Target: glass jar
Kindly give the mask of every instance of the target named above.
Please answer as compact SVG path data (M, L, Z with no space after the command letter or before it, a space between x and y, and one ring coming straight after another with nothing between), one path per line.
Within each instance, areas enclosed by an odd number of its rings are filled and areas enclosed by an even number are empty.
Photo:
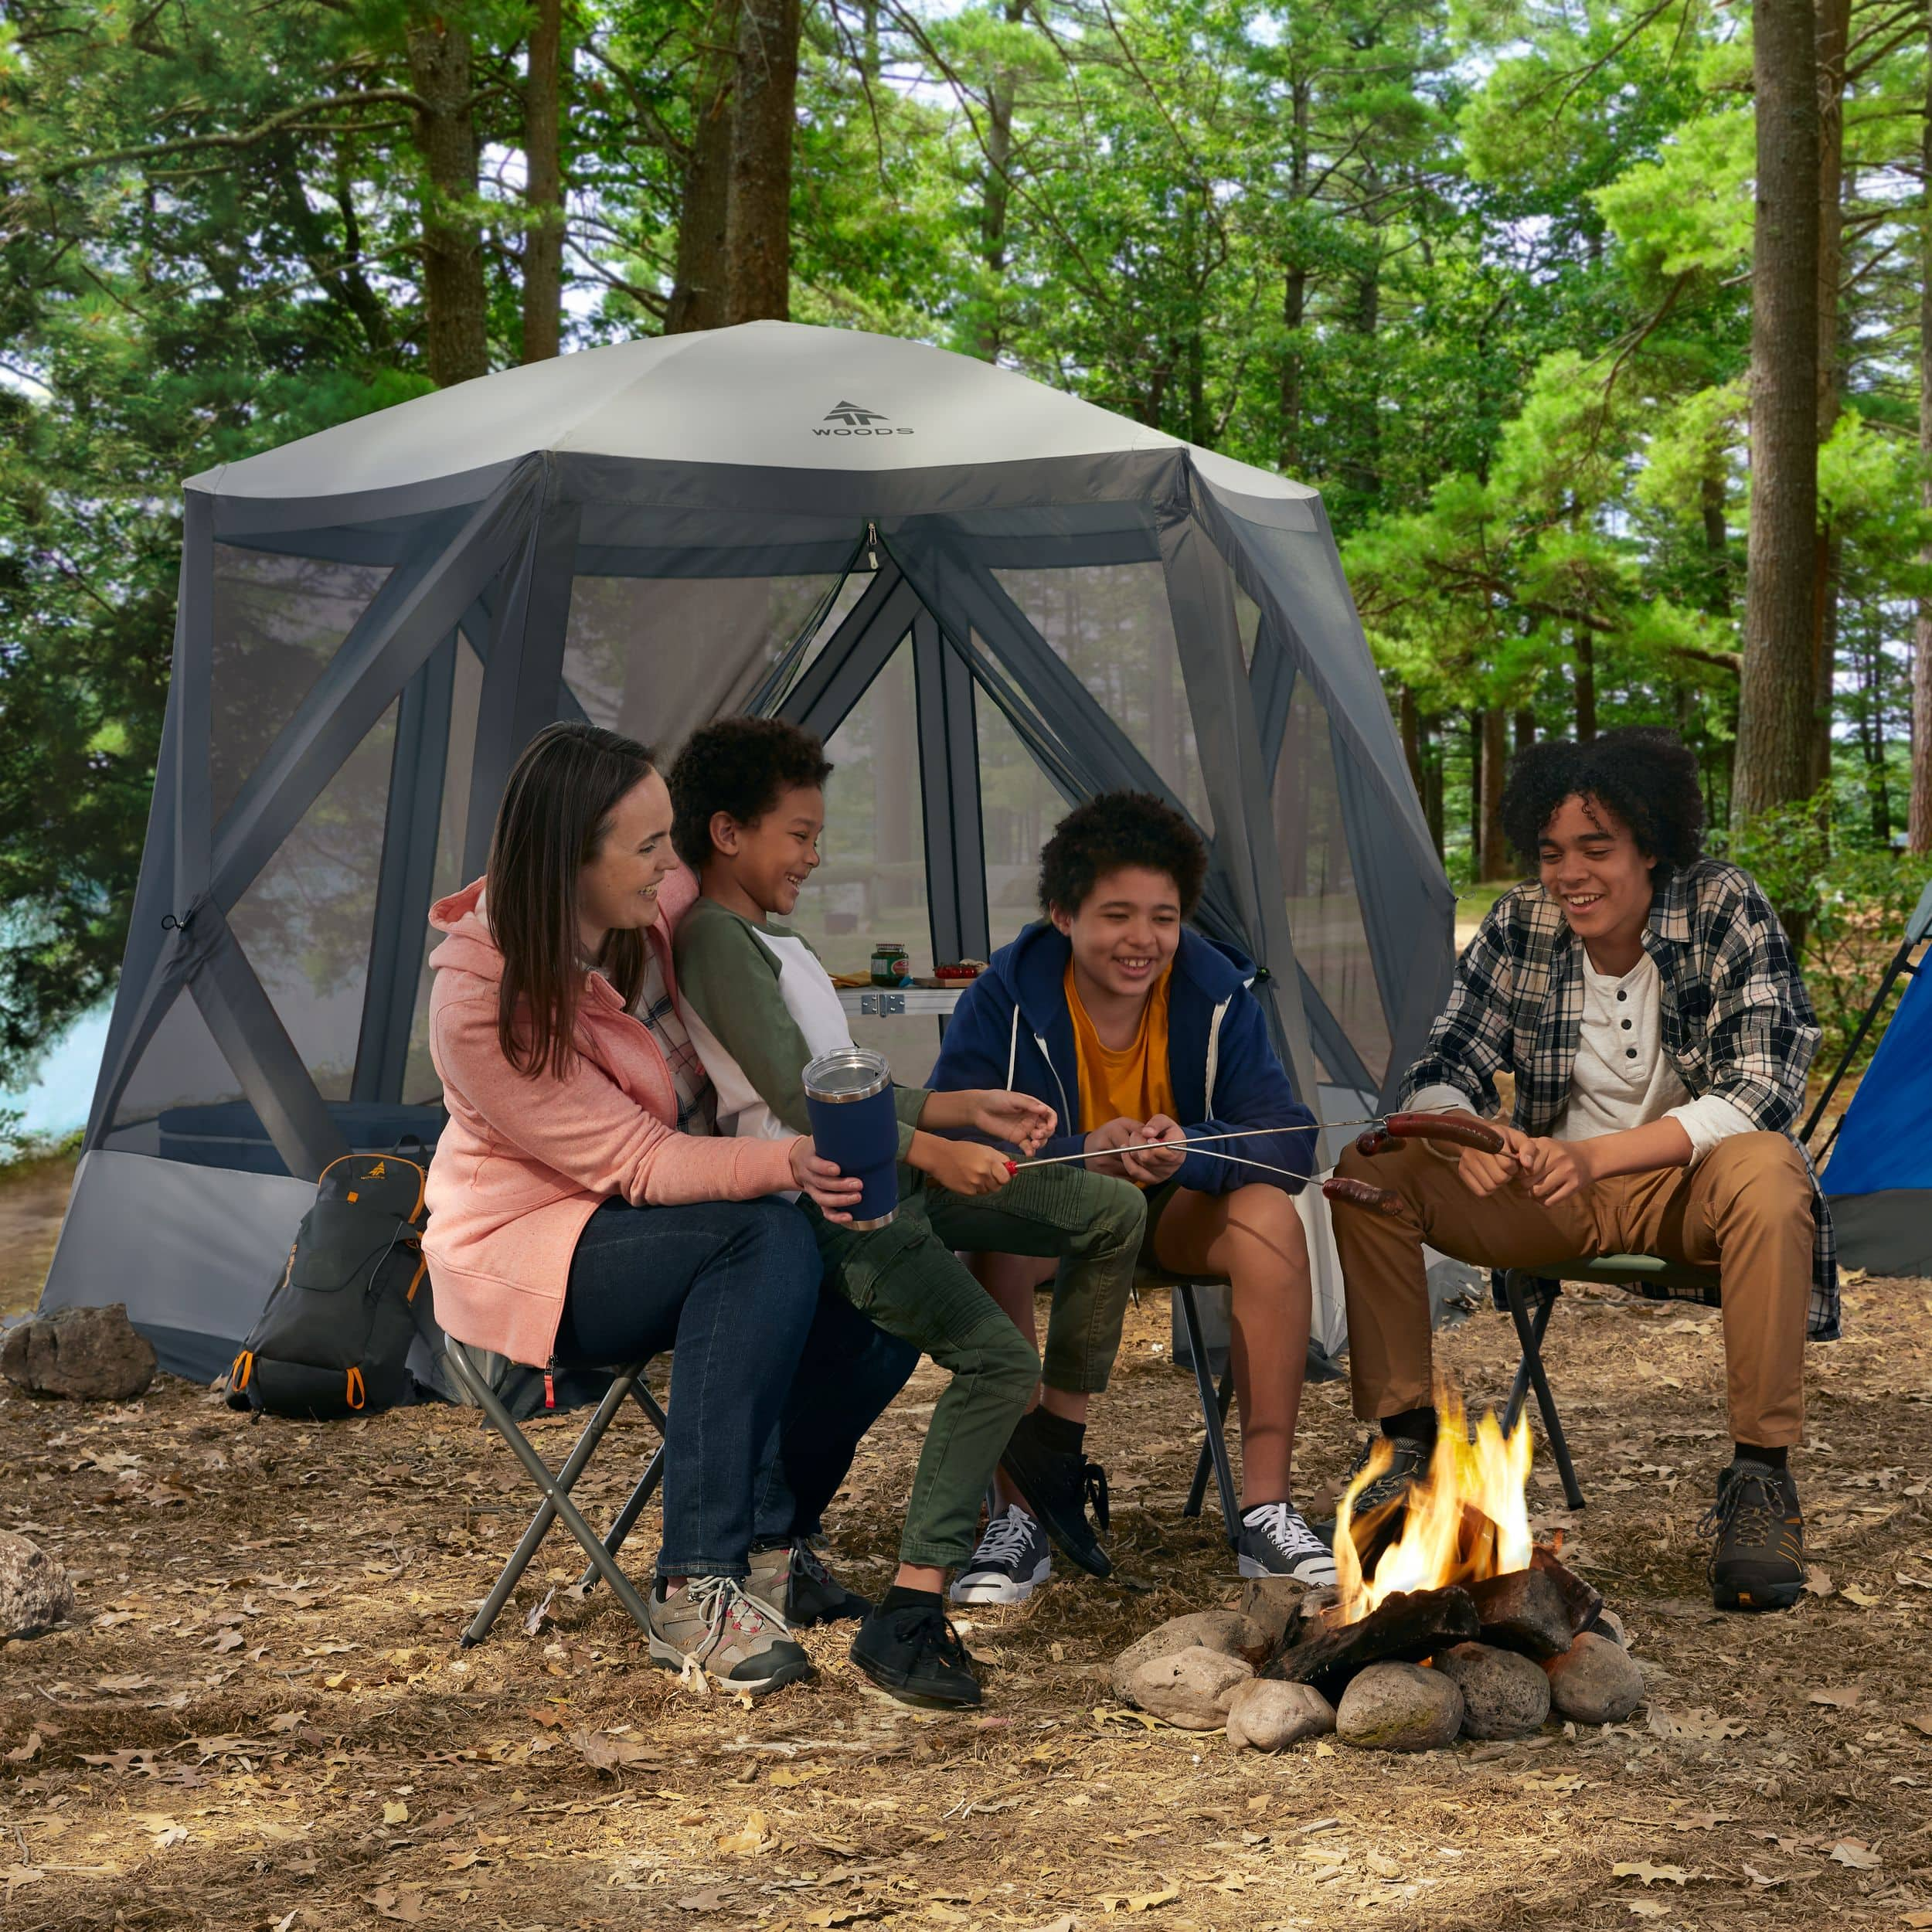
M905 944L876 940L872 950L869 971L873 985L883 987L899 987L906 984L910 977L910 954Z

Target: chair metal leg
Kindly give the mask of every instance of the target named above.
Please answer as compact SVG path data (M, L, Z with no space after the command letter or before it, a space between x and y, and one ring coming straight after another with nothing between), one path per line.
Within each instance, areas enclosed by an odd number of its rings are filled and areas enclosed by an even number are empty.
M665 1451L661 1443L651 1456L645 1471L619 1512L604 1541L605 1552L614 1559L662 1479ZM594 1586L598 1573L596 1563L591 1563L579 1579L578 1588L587 1591Z
M1519 1270L1504 1270L1504 1289L1522 1351L1522 1366L1528 1372L1569 1508L1575 1510L1585 1506L1540 1354L1541 1335L1526 1304Z
M1216 1389L1202 1336L1192 1282L1177 1282L1174 1290L1180 1301L1206 1430L1203 1454L1211 1458L1223 1515L1225 1534L1231 1547L1238 1541L1238 1503L1222 1423L1226 1411L1224 1396ZM1231 1366L1226 1381L1231 1392Z
M1190 1518L1201 1515L1207 1485L1213 1465L1211 1452L1205 1440L1200 1451L1183 1515ZM1226 1420L1233 1396L1231 1368L1222 1378L1217 1399L1219 1413L1223 1424L1224 1443Z
M1513 1433L1530 1387L1526 1358L1519 1359L1502 1420L1502 1430L1505 1437ZM1554 1292L1539 1298L1532 1317L1539 1352L1557 1298Z
M642 1367L638 1364L617 1376L560 1474L553 1474L525 1437L496 1395L463 1359L461 1351L451 1349L442 1358L454 1379L496 1428L545 1498L519 1548L461 1641L465 1649L482 1640L553 1520L560 1515L640 1628L648 1628L648 1609L642 1598L567 1494Z

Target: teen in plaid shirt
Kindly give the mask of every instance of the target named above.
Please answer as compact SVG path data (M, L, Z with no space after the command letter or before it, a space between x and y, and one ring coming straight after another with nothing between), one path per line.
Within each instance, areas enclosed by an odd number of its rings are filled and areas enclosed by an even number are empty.
M1406 1107L1495 1113L1498 1072L1514 1077L1515 1107L1502 1155L1413 1142L1372 1158L1349 1151L1338 1170L1399 1192L1398 1215L1337 1214L1335 1224L1347 1292L1355 1413L1390 1439L1392 1466L1357 1498L1356 1510L1396 1497L1425 1466L1435 1433L1423 1243L1482 1267L1532 1268L1583 1256L1637 1251L1715 1270L1723 1321L1733 1461L1718 1478L1710 1580L1720 1608L1787 1607L1804 1583L1800 1509L1786 1452L1801 1438L1803 1343L1839 1332L1832 1225L1808 1162L1791 1134L1820 1032L1786 934L1749 874L1700 855L1704 815L1695 757L1668 732L1629 729L1582 745L1548 741L1518 756L1504 799L1505 826L1539 875L1499 899L1459 961L1451 1000L1403 1083Z

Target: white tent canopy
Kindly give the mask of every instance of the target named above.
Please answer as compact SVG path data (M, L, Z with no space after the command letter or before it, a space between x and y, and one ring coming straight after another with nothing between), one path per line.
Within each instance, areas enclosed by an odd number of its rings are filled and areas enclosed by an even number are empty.
M787 716L821 733L834 761L827 853L801 920L835 971L862 968L876 937L906 942L919 962L988 954L1028 919L1039 844L1066 803L1122 785L1160 793L1189 815L1213 853L1202 928L1247 951L1298 1087L1332 1121L1362 1111L1412 1057L1447 983L1452 911L1317 495L969 358L855 332L763 324L588 351L441 391L191 479L168 719L129 943L77 1187L46 1302L121 1298L174 1366L206 1371L247 1325L285 1250L306 1183L340 1151L434 1140L438 1090L424 1044L427 906L481 869L503 779L533 732L558 717L590 717L672 750L700 722L738 709ZM190 1233L213 1187L248 1236L226 1243L219 1269ZM928 1026L869 1022L905 1079L930 1063ZM1324 1341L1341 1340L1339 1296L1327 1282L1317 1317ZM145 1226L127 1230L117 1202L144 1202Z

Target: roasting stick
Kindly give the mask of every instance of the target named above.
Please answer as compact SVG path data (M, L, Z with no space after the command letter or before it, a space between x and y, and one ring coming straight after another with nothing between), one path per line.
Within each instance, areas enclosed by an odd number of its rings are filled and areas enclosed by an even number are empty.
M1014 1172L1042 1165L1083 1161L1107 1154L1149 1151L1160 1147L1182 1145L1180 1142L1150 1141L1130 1144L1125 1147L1033 1158L1009 1163ZM1203 1148L1204 1143L1253 1138L1275 1136L1297 1131L1319 1131L1318 1123L1304 1123L1287 1126L1243 1130L1188 1138L1184 1144L1189 1151ZM1337 1130L1352 1128L1379 1128L1386 1124L1383 1116L1369 1119L1318 1124ZM1250 1161L1248 1164L1264 1167L1267 1164ZM1242 1158L1245 1157L1216 1155L1213 1158Z

